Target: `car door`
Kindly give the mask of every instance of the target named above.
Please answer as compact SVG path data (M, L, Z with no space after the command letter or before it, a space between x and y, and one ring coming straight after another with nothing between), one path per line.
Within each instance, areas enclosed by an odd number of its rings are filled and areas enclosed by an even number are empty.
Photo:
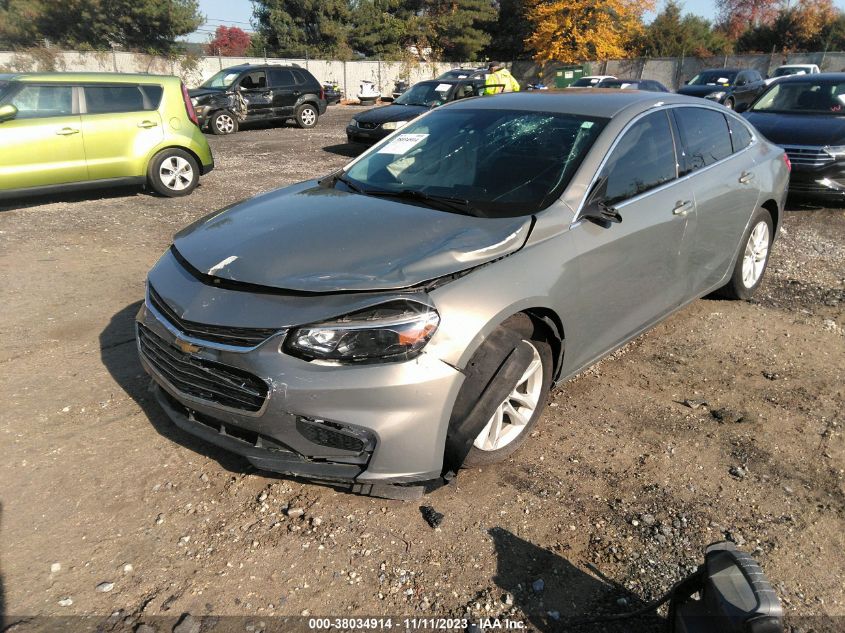
M619 345L680 305L688 295L687 229L696 212L687 180L677 180L676 142L666 108L641 116L618 138L599 173L593 190L572 230L579 233L574 242L580 250L572 268L578 276L578 298L574 301L567 300L567 311L577 305L575 318L583 330L567 347L570 366L580 367ZM602 226L582 218L590 204L599 203L614 207L623 221Z
M268 70L269 79L272 95L273 111L273 115L277 117L286 117L293 116L295 106L299 97L302 93L291 70L284 68L272 68Z
M0 124L0 190L20 189L85 181L88 177L76 88L70 85L44 84L31 84L21 82L18 87L7 92L1 104L14 105L18 111L15 117Z
M244 74L239 80L236 86L247 105L247 118L252 119L273 118L273 94L268 85L267 74L265 70L256 70Z
M766 87L763 76L757 70L749 71L749 89L748 102L749 104L757 98Z
M731 268L745 225L756 207L759 195L755 179L755 166L751 152L737 140L738 152L734 150L727 118L735 118L715 108L685 106L672 109L678 127L682 150L681 162L681 176L688 175L696 210L690 253L690 276L693 294L700 294L710 290L721 281ZM735 123L742 126L749 136L749 129L737 119Z
M82 85L82 126L89 176L93 180L144 176L147 168L147 159L152 152L164 139L163 122L158 111L164 89L159 85L121 84L92 84Z

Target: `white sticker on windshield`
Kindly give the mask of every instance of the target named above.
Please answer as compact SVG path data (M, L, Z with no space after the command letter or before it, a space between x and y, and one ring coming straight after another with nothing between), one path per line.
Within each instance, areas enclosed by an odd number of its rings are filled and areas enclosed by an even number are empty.
M580 125L581 129L588 129L592 127L593 126L593 122L589 121L585 121Z
M430 134L401 134L389 143L380 149L377 153L382 154L405 154L428 137Z
M439 84L436 88L436 92L441 92L450 90L452 86L451 84Z

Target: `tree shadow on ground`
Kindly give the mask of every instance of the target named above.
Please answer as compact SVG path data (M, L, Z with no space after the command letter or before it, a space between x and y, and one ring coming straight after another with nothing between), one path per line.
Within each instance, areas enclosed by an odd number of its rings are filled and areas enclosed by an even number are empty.
M535 545L502 528L497 527L489 530L497 553L497 571L493 581L505 592L513 596L514 603L526 616L529 624L541 632L657 633L664 631L665 620L655 614L621 621L587 622L602 615L633 611L643 606L644 602L617 583L603 576L596 569L596 577L584 572L565 559L550 551ZM538 591L533 584L541 579L543 588ZM619 606L619 599L624 599L626 606Z
M343 143L324 147L323 150L329 153L351 158L355 158L364 152L369 146L358 143Z

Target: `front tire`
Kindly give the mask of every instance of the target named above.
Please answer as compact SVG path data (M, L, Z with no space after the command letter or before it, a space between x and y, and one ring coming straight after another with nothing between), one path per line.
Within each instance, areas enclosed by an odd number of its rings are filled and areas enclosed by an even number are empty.
M189 195L196 187L199 181L199 165L193 156L183 150L175 148L168 148L155 155L149 164L147 178L150 187L159 194L166 197L180 197Z
M302 104L296 109L295 116L295 121L299 128L308 129L316 127L319 117L319 113L316 107L311 104Z
M238 120L232 113L226 110L221 110L214 113L209 121L209 128L214 135L228 135L238 132Z
M774 235L774 226L771 215L766 209L758 208L753 215L748 227L744 233L739 254L730 280L724 287L719 290L719 294L725 298L742 300L750 299L761 285L768 262Z

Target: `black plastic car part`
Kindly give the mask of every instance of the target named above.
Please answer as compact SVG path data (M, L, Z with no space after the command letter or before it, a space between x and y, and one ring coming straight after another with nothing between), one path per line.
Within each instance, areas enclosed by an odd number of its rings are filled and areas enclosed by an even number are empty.
M669 628L672 633L783 633L782 608L775 592L758 564L747 554L737 550L732 542L721 542L708 546L705 551L705 562L699 574L678 586L674 592L669 605Z

